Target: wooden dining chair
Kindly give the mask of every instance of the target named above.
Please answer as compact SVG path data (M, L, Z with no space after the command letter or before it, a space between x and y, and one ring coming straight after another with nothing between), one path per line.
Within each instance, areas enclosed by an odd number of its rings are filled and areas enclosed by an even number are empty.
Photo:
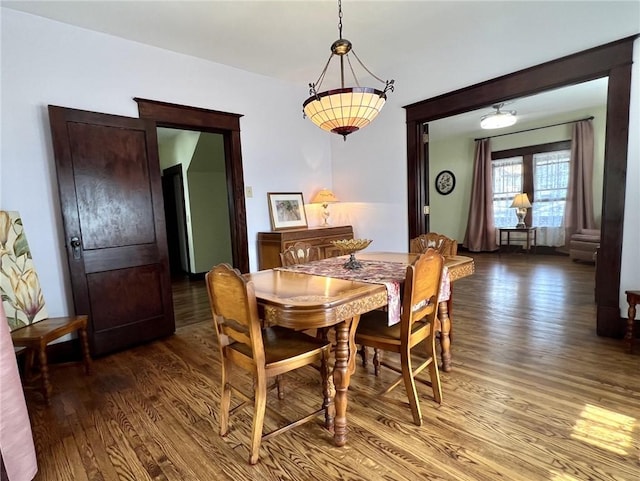
M249 462L254 465L258 462L260 445L262 441L315 418L324 411L326 423L329 419L330 391L328 380L328 360L330 346L328 342L311 337L299 332L277 326L263 328L260 321L253 283L245 280L238 271L227 264L219 264L206 274L206 283L218 341L221 359L221 367L220 436L228 434L230 415L253 402L254 409ZM278 384L267 386L267 380L304 366L309 365L320 360L324 398L321 409L263 435L263 427L267 402L267 391ZM232 364L253 374L254 392L250 396L235 385L232 376ZM244 401L230 410L232 390Z
M281 265L284 267L292 265L307 263L313 261L321 259L319 248L308 243L304 242L296 242L280 253Z
M430 248L411 265L407 267L404 289L401 318L400 322L392 326L388 326L388 316L386 312L375 310L361 316L355 338L355 343L376 348L373 361L376 377L382 365L402 374L393 383L380 394L386 394L403 382L408 396L414 423L419 426L423 423L415 382L416 376L427 367L435 402L442 403L442 392L435 350L435 321L437 310L437 303L443 264L443 258L436 250ZM427 358L416 368L412 368L412 349L421 343L425 345ZM400 368L381 359L379 350L400 353Z
M443 257L453 256L457 255L458 245L457 241L441 234L430 232L411 239L410 244L410 253L423 253L429 248L435 248ZM446 303L446 316L451 319L453 316L453 284L451 284L449 297ZM442 327L440 321L436 316L436 332L441 333ZM443 339L441 335L440 342L450 342L451 331L448 338Z
M423 234L410 240L410 253L423 253L429 248L435 248L442 256L452 256L457 255L458 244L456 240L448 237L444 235L433 232Z

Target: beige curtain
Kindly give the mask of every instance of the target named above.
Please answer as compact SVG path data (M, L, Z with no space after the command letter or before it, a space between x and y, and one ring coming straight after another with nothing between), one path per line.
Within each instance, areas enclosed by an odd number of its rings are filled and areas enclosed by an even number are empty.
M572 234L585 229L596 229L593 208L593 190L594 138L592 120L584 120L574 123L573 128L569 180L564 218L565 234L565 246L569 243Z
M476 141L473 179L467 227L463 244L471 252L494 251L498 249L496 242L493 207L493 189L491 148L489 138Z

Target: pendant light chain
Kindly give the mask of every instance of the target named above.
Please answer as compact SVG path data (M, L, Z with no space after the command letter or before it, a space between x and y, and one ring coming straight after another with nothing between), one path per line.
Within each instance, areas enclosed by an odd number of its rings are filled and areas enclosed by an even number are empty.
M338 25L339 33L339 38L342 39L342 20L343 16L341 4L341 0L338 0L339 14L339 21Z
M342 36L343 21L342 0L337 0L338 6L338 22L339 38L331 46L331 55L328 60L315 83L309 83L309 97L303 104L303 117L307 117L321 129L341 135L346 141L346 136L368 125L374 120L386 102L386 93L394 90L394 80L384 81L371 72L358 57L353 50L351 42ZM340 88L320 92L320 90L333 56L339 57L340 69ZM379 82L386 84L383 90L361 86L354 69L355 63L348 54L353 51L356 62L372 77ZM345 61L355 83L355 87L345 87Z

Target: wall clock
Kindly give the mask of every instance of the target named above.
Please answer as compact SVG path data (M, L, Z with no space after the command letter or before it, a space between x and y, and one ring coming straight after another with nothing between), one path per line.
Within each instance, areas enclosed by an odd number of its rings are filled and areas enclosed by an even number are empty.
M455 185L455 177L452 171L447 170L443 170L436 176L435 183L436 190L442 195L447 195L451 193L454 189Z

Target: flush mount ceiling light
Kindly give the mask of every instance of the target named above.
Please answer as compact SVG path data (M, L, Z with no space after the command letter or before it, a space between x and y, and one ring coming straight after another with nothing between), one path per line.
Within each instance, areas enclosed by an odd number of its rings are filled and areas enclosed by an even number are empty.
M352 49L352 45L349 40L342 38L342 17L341 0L338 0L339 19L338 28L340 38L331 45L331 55L317 81L309 84L310 90L310 96L303 104L304 116L310 118L312 122L324 130L342 135L345 141L346 136L368 125L378 114L385 104L387 91L394 91L394 80L383 81L368 70ZM329 65L334 56L338 56L340 60L340 88L319 92ZM356 77L350 57L350 53L366 72L381 83L385 85L383 90L360 86ZM355 87L345 87L345 80L344 69L345 57L355 83Z
M517 123L516 110L504 111L499 110L505 105L503 103L491 105L496 111L481 117L480 126L484 129L494 129L507 127Z

